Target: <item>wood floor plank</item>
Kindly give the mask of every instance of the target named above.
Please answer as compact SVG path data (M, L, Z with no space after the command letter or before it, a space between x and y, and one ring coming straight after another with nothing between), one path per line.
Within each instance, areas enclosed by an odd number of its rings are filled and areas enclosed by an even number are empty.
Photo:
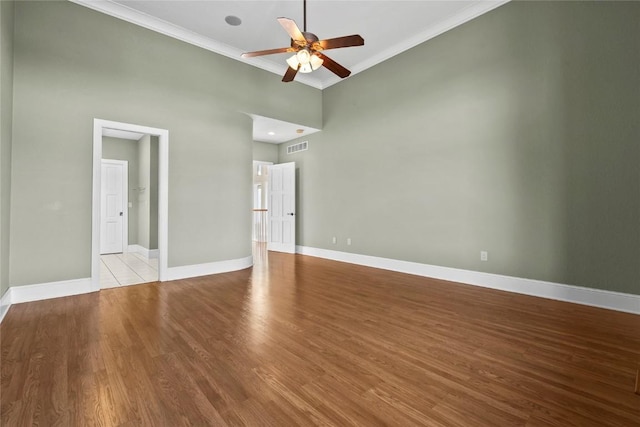
M263 252L253 268L219 275L109 289L91 294L13 305L0 326L0 425L121 426L312 426L557 426L640 426L640 395L634 393L640 353L640 316L430 279L304 256Z

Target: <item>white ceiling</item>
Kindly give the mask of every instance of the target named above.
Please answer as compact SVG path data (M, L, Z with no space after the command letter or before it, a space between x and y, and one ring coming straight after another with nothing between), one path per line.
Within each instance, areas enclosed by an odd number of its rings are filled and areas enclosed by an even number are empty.
M70 0L74 2L202 47L283 76L287 66L285 60L291 54L280 54L244 59L239 56L245 52L290 46L290 38L276 19L283 16L292 19L303 29L303 0L268 1L262 0L201 0L197 1L183 0ZM353 75L499 6L509 0L411 0L307 0L307 29L322 39L359 34L366 40L364 46L330 50L323 53L351 70ZM342 80L323 67L313 73L296 76L296 81L321 89L331 86ZM243 21L238 27L225 23L225 16L236 16Z
M303 0L268 1L259 0L69 0L82 5L266 70L283 76L287 68L286 58L292 54L279 54L245 59L241 58L241 53L289 46L290 38L277 21L278 16L294 19L303 30ZM364 46L330 50L323 53L350 70L352 76L412 47L466 22L505 3L510 0L307 0L307 30L324 39L360 33L366 42ZM254 116L254 140L278 143L298 137L294 130L305 127L262 117L258 122ZM311 74L298 73L294 81L320 89L326 88L342 80L322 66ZM242 21L240 26L230 26L224 19L228 16L236 16ZM268 131L294 136L290 139L274 138Z
M263 142L273 143L277 144L312 134L321 130L306 126L256 115L250 114L253 120L253 140Z

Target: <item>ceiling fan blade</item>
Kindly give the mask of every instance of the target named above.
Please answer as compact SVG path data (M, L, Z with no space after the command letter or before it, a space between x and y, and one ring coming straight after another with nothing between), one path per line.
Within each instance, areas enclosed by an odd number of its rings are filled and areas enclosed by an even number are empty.
M349 47L356 46L360 46L364 45L364 40L361 36L356 34L357 35L353 35L322 40L318 42L321 47L326 50L331 49Z
M252 52L244 53L241 55L243 58L247 58L266 55L289 52L295 52L295 49L291 47L285 47L283 48L279 48Z
M294 21L288 18L282 17L277 18L278 21L287 32L290 35L291 39L299 43L300 44L301 42L303 46L306 45L306 40L304 36Z
M287 67L287 69L283 77L282 82L289 82L293 81L300 67L298 65L298 69L292 69L291 67Z
M328 69L335 74L342 78L348 77L352 73L347 69L320 52L316 52L315 55L319 56L323 61L322 65Z

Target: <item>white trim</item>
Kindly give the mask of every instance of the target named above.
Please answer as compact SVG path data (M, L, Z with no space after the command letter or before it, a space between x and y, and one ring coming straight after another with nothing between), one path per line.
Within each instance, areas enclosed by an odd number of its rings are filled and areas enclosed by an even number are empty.
M176 280L202 276L222 273L240 270L248 268L253 265L253 256L248 256L248 257L223 261L175 267L169 267L167 274L167 280Z
M102 129L116 129L153 135L159 138L158 193L158 255L159 281L167 281L168 259L168 180L169 130L126 123L104 120L95 118L93 132L93 185L92 208L92 243L91 276L93 290L100 290L100 202L102 147Z
M98 291L95 287L91 278L80 279L10 287L0 299L0 323L3 320L11 305L15 304L49 299L83 294ZM195 265L168 268L167 274L167 280L175 280L206 275L222 273L245 269L253 266L253 256L243 258Z
M358 254L301 246L296 246L296 252L300 254L399 272L467 284L494 289L597 307L636 314L640 314L640 295L636 295L543 281L501 275L411 262Z
M241 58L242 50L232 47L155 17L146 14L126 6L107 0L103 1L87 0L69 0L72 2L117 18L168 36L245 63L279 75L283 74L283 66L274 63L259 57L245 59ZM485 1L476 2L438 25L374 55L351 68L352 76L445 32L465 23L510 1L510 0ZM306 75L298 73L296 81L318 89L324 89L343 80L333 74L326 83L311 76L313 74Z
M428 28L414 36L384 50L378 52L370 57L366 60L358 63L350 68L352 76L374 66L416 46L440 35L482 15L507 3L512 0L499 0L493 1L489 0L475 2L468 7L434 26ZM321 89L324 89L341 81L341 78L332 74L323 85Z
M245 59L240 56L244 51L230 46L155 17L146 14L126 6L107 0L102 1L88 0L69 0L72 2L111 16L134 24L199 47L248 64L279 75L283 74L283 65L276 64L263 58L251 58ZM316 79L299 73L296 77L296 81L309 85L318 89L322 89L322 83Z
M0 323L1 323L7 313L9 309L12 304L12 298L11 296L12 292L12 288L8 288L5 292L0 299Z
M158 249L149 249L143 247L143 246L136 244L132 244L134 245L128 245L127 248L127 252L136 253L137 253L143 256L148 259L152 259L157 258L159 257L159 253Z
M76 295L93 292L95 291L91 278L78 279L21 286L14 286L10 288L11 296L10 294L11 304L15 304L61 297Z

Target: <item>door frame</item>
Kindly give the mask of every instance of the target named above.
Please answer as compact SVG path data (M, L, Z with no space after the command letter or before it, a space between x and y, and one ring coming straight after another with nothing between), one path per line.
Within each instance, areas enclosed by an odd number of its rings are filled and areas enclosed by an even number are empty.
M167 281L168 259L168 165L169 143L169 130L94 118L93 125L93 182L92 205L92 234L91 276L92 288L96 291L100 289L100 219L102 147L103 129L111 129L129 131L157 136L159 140L158 171L158 265L159 281Z
M122 240L123 252L126 252L128 245L128 216L129 218L128 205L129 200L128 197L128 161L124 160L106 159L102 158L101 161L101 167L106 162L112 164L117 164L123 166L122 189L123 193L122 194L123 221L122 226L123 227L122 234ZM102 203L102 186L101 188L101 205Z

